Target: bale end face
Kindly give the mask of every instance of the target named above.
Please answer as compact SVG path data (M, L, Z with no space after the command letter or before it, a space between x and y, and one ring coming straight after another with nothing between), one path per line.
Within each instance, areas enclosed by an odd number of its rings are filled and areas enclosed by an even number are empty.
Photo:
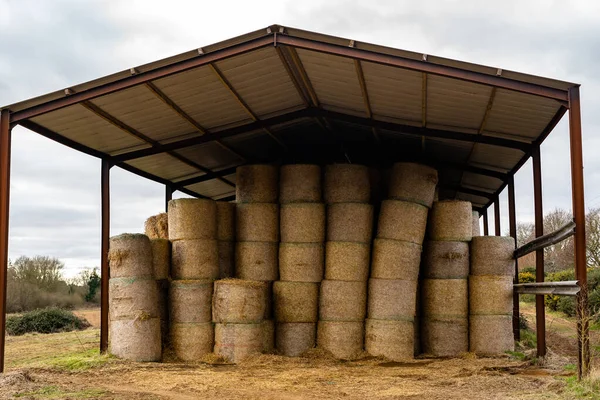
M352 322L319 321L317 332L317 341L318 347L331 353L335 358L347 360L351 360L359 358L363 350L364 334L364 322L360 321Z
M367 319L365 330L365 348L368 353L374 356L382 356L393 361L406 361L414 358L414 321L391 321L385 320Z
M276 165L258 164L253 165L247 165L238 167L236 171L236 201L239 203L276 203L278 200L279 187L278 183L279 177L279 169Z
M321 188L321 169L318 165L300 164L282 166L280 170L280 187L279 200L281 204L289 203L320 202L322 197Z
M267 301L265 287L263 282L234 279L219 280L214 282L214 286L212 310L213 322L221 323L260 324L264 319Z
M283 355L291 357L298 357L315 346L317 323L278 323L276 326L276 347L278 352Z
M168 239L168 217L167 213L162 213L149 217L145 222L144 227L146 236L147 236L151 239Z
M432 209L428 229L429 238L433 240L444 241L470 241L472 238L472 202L455 200L434 201Z

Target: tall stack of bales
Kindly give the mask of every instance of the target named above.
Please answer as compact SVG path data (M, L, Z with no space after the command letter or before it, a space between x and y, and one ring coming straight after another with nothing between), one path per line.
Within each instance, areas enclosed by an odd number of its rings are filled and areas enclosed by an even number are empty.
M263 282L263 287L266 292L266 303L264 323L263 322L265 351L271 351L274 347L274 327L271 304L272 282L278 279L279 215L278 197L279 193L279 167L272 165L248 165L238 167L236 173L236 232L235 267L236 277L245 280L250 280Z
M298 356L315 345L316 329L318 317L318 306L319 286L323 277L324 261L325 215L325 206L322 202L321 185L321 168L317 165L299 165L284 165L280 171L280 230L281 242L279 246L279 272L280 280L274 283L273 292L276 326L275 336L278 353L288 356Z
M365 343L366 350L373 355L386 357L393 360L403 360L413 358L415 351L415 319L419 271L423 239L426 231L428 211L432 204L438 178L437 171L431 167L410 163L398 163L393 166L389 187L389 199L382 202L379 218L377 237L374 241L371 277L369 281L369 296Z
M110 238L109 249L109 262L111 273L109 285L110 352L118 357L139 362L160 361L162 352L161 339L161 331L158 302L158 289L154 278L152 258L152 247L150 241L146 235L136 234L124 234Z
M217 207L215 201L204 199L179 199L168 202L168 219L169 237L172 243L171 275L172 279L169 292L170 342L176 356L183 361L197 361L212 351L214 332L211 315L212 283L219 275L217 235Z
M239 362L254 354L261 353L264 347L264 328L263 323L267 301L263 282L237 279L226 279L214 281L214 289L212 311L215 327L215 340L214 353L231 362Z
M327 221L325 259L325 280L322 281L320 290L319 319L317 335L318 346L330 352L336 357L342 359L351 359L357 357L363 349L364 333L364 320L366 312L367 287L370 259L370 251L373 223L373 206L369 204L371 192L368 167L359 165L338 164L327 166L325 172L324 195L327 206Z
M217 235L218 245L219 267L219 278L221 279L235 276L234 260L235 248L235 219L236 207L235 203L225 202L220 201L216 203L217 207Z
M513 256L515 245L513 237L485 236L473 238L471 245L471 274L469 278L470 330L470 351L483 355L503 354L505 351L514 350L512 326L513 291L513 279L515 264Z
M473 211L473 220L472 235L473 237L480 236L481 236L480 227L480 215L478 211Z
M169 335L168 291L169 289L169 274L171 258L171 244L168 238L168 217L166 213L161 213L147 219L145 223L145 233L150 239L152 250L152 262L154 275L158 289L158 299L159 315L161 323L161 335L163 346L167 344Z
M429 226L429 240L426 245L423 268L424 278L422 282L422 304L423 312L421 338L424 353L434 356L455 356L468 351L468 289L467 280L469 272L469 242L472 238L472 204L466 201L439 201L433 203Z

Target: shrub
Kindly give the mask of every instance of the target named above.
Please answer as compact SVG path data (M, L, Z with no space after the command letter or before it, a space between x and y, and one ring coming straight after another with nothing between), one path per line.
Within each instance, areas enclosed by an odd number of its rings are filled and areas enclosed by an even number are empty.
M45 333L65 332L84 329L90 326L89 322L83 318L79 318L70 311L57 308L47 308L32 311L16 316L9 316L6 321L6 330L9 335L21 335L32 332Z
M572 317L576 315L576 298L573 296L561 296L557 303L557 310L562 312L568 316Z
M520 272L518 276L519 280L519 283L530 283L535 282L535 273L532 273L528 271L526 272L522 271L524 272Z

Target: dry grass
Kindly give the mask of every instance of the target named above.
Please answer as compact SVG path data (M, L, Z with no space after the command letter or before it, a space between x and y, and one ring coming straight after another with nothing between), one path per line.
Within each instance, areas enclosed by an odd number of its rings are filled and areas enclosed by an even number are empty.
M215 326L215 342L214 351L216 355L221 357L230 362L237 363L242 361L255 354L261 353L264 345L264 335L265 331L262 323L254 324L239 324L217 323Z
M326 321L322 320L318 322L317 335L317 345L323 350L330 352L334 358L348 360L358 359L363 353L364 335L364 321Z
M161 213L150 217L146 220L144 225L145 233L150 239L168 239L168 217L167 213Z
M235 276L235 242L231 241L223 241L219 240L218 243L219 271L219 278L222 279L231 277Z
M110 352L118 357L133 361L145 362L160 361L162 356L161 327L161 323L159 318L153 318L143 314L137 318L129 320L111 320L109 325L110 347Z
M514 351L514 345L512 327L512 315L471 315L469 319L469 347L472 352L483 355L494 355L503 354L507 351Z
M421 296L423 315L429 317L466 317L468 314L468 283L467 279L425 279L421 281Z

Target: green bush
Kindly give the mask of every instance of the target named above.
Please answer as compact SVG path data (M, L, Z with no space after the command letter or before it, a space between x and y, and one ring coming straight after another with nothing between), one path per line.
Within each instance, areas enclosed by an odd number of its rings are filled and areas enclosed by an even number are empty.
M535 273L532 273L528 271L527 272L523 271L518 274L519 282L520 283L530 283L535 282Z
M6 330L9 335L21 335L32 332L43 333L48 333L65 332L84 329L90 326L89 322L83 318L79 318L70 311L57 308L48 308L31 311L17 316L9 316L6 321Z
M572 317L576 315L576 300L574 296L561 296L558 301L557 304L557 310L562 312L568 316Z

